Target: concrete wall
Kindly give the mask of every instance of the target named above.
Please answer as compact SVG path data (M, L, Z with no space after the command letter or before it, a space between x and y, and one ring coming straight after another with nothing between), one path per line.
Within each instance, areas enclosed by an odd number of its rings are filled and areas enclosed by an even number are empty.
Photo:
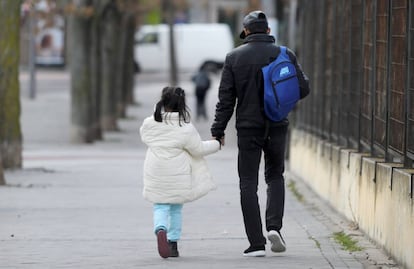
M407 268L414 269L414 230L413 179L414 170L401 169L401 164L393 163L386 163L381 159L369 157L365 154L358 153L353 150L343 149L328 143L306 132L298 130L292 130L290 143L289 162L291 172L304 180L312 189L350 220L355 222L362 231L381 246L400 264Z

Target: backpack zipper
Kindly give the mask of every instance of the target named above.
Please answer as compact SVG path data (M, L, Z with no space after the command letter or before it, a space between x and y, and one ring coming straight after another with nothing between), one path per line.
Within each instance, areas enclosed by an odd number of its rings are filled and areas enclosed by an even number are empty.
M275 86L276 83L272 82L274 81L271 81L272 85L272 89L274 94L275 100L278 108L280 108L280 104L278 96L276 91Z

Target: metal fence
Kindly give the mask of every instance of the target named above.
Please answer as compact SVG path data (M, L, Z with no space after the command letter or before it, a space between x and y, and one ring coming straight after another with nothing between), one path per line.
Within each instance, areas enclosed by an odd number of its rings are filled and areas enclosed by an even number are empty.
M297 52L300 61L311 82L312 93L300 106L296 118L297 127L303 129L340 146L357 149L361 152L369 152L371 156L382 157L389 161L404 163L405 167L413 167L414 151L414 23L413 15L414 9L413 0L323 0L308 1L304 0L300 2L299 20L301 31L299 46Z

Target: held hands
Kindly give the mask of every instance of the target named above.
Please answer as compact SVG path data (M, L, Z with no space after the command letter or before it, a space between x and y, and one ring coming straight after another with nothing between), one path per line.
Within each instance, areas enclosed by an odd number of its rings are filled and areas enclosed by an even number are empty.
M225 144L225 140L224 136L220 138L216 137L213 137L213 139L217 140L220 144L220 150L222 145L223 147Z

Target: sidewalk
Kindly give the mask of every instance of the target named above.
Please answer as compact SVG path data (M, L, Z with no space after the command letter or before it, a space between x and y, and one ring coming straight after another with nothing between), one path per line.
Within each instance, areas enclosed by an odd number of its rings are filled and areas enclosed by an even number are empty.
M20 170L6 172L7 187L0 187L0 268L123 268L299 268L398 268L379 250L372 245L358 230L352 231L365 250L350 255L331 239L333 232L344 230L351 231L349 224L320 201L299 181L287 172L287 184L294 180L298 191L303 194L306 202L299 202L290 190L286 192L286 204L283 234L287 244L287 252L280 254L272 253L268 244L265 258L244 258L241 253L248 245L244 230L239 201L237 169L237 151L233 121L229 123L225 147L219 153L206 157L219 188L200 200L185 205L183 211L183 230L182 239L179 243L180 258L161 259L157 252L155 236L152 231L152 205L143 199L141 194L142 186L141 174L146 147L141 143L138 130L143 119L150 114L164 84L147 78L137 81L136 98L140 105L129 107L128 119L120 121L120 132L106 133L103 141L88 145L74 145L69 142L69 77L64 74L58 76L43 74L38 84L39 91L36 100L29 100L25 92L26 78L22 75L22 126L24 137L24 168ZM217 94L215 90L218 82L216 78L208 95L208 113L212 115ZM184 79L180 85L187 90L188 104L191 109L195 103L190 81ZM204 139L209 139L209 122L196 122L196 126ZM263 178L260 182L260 202L264 217L265 195L265 186Z

